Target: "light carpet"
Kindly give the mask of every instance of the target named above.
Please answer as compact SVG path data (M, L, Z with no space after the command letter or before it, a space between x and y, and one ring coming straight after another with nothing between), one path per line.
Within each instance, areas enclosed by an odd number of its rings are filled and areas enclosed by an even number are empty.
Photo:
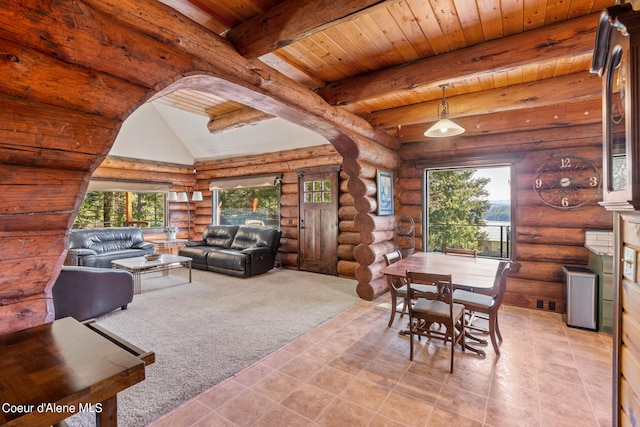
M146 368L146 380L118 394L118 415L119 425L130 427L146 425L184 402L257 361L355 304L359 300L355 291L357 281L319 274L281 269L275 269L255 277L242 279L193 269L193 283L188 283L186 269L176 269L166 276L154 273L143 277L141 294L135 296L128 310L118 310L98 319L98 324L144 350L156 352L156 362ZM96 423L88 413L81 413L69 419L69 425L84 427Z

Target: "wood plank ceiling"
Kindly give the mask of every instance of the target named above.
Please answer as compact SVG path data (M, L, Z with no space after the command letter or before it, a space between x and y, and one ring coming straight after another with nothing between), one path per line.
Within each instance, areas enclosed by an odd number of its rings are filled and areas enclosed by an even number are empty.
M260 61L321 95L327 102L367 119L373 125L406 140L419 140L426 129L436 120L442 97L441 85L447 84L446 93L451 118L457 118L470 133L501 131L499 122L493 129L480 119L488 113L529 108L549 110L556 120L559 114L548 106L592 99L598 107L600 100L600 79L589 73L597 20L602 9L615 4L614 0L317 0L160 0L165 4L227 39L243 56ZM185 110L210 117L210 131L218 132L269 117L233 101L194 91L178 90L163 97L160 101Z

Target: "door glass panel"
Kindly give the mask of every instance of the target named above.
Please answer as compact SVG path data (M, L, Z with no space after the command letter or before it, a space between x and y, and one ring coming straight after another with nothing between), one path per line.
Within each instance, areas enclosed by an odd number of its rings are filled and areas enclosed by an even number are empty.
M332 203L331 190L331 180L319 180L317 181L306 181L303 183L304 195L303 199L305 203Z

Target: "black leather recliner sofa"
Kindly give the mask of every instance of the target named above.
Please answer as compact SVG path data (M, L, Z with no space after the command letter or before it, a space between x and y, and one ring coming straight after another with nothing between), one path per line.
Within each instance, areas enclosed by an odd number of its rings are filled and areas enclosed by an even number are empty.
M155 252L155 245L150 242L145 242L142 232L138 227L122 227L120 228L104 228L73 230L70 234L66 265L73 265L106 268L112 268L111 261L119 259L142 256Z
M202 240L189 242L179 250L179 255L192 258L192 267L198 269L212 271L238 277L251 277L273 269L280 241L281 231L272 228L240 225L208 225L204 231Z

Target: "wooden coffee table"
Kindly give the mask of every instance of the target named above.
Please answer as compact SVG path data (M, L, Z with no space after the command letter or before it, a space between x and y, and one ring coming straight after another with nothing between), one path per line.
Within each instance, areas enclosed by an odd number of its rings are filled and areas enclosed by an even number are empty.
M169 254L162 254L157 260L147 260L144 256L138 257L115 260L112 261L112 267L127 270L133 274L134 280L134 294L141 294L141 274L160 271L166 272L172 269L181 267L188 268L189 272L189 284L192 280L191 267L192 258Z

